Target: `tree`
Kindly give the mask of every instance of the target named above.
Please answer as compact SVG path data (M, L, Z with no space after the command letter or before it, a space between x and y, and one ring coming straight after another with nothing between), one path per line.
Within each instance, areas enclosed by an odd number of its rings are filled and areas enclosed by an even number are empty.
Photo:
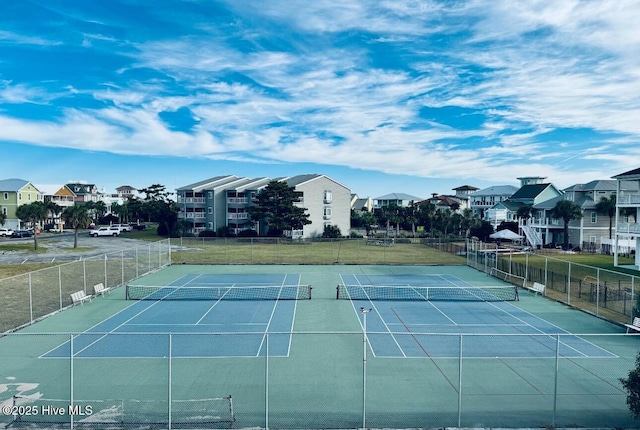
M519 207L516 213L516 217L519 219L526 220L531 217L532 211L532 205L524 205L520 207Z
M580 206L571 201L567 200L560 200L552 210L551 214L553 218L558 219L562 219L564 223L564 234L563 249L566 250L569 248L569 234L568 227L570 221L575 220L582 218L582 210Z
M33 237L34 239L34 249L38 250L37 229L38 225L46 220L48 216L48 210L45 204L39 200L32 203L19 206L16 211L16 216L23 221L30 223L34 231Z
M612 237L613 219L616 213L616 195L611 195L611 198L602 197L596 205L596 212L600 214L607 215L609 218L609 239L613 238Z
M166 187L159 184L154 184L149 187L141 189L140 192L145 193L145 197L142 210L148 217L149 221L154 221L159 223L158 233L166 231L167 236L179 233L175 231L177 224L177 216L180 210L176 202L170 198L172 193L166 191Z
M338 226L332 225L325 225L324 228L323 235L322 233L322 238L338 238L342 237L341 231L340 230Z
M295 191L295 187L290 187L284 182L273 180L260 192L258 193L253 201L253 206L247 207L247 211L254 222L265 222L268 226L268 235L273 236L283 236L284 231L298 230L303 228L304 225L310 224L309 215L305 213L307 209L295 205L300 201L300 197Z
M489 237L494 231L493 227L490 222L481 219L480 223L470 229L470 235L476 237L482 241L488 241Z
M0 212L0 225L4 225L6 221L7 217L6 213Z
M635 419L640 419L640 352L636 357L636 367L630 371L627 378L620 378L619 380L627 394L626 402Z
M91 222L91 218L85 205L76 205L65 208L61 215L63 220L71 226L74 230L74 248L78 248L78 236L79 230L87 227Z

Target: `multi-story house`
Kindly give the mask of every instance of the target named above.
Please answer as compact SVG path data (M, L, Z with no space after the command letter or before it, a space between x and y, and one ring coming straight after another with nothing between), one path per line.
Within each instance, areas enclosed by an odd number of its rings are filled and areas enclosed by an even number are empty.
M510 185L497 185L473 192L470 196L470 207L473 211L473 215L485 220L486 212L492 207L498 203L504 202L518 190L518 187Z
M544 182L546 178L540 177L520 177L521 187L508 198L485 211L484 219L490 221L495 227L502 222L520 222L520 227L529 242L533 246L540 246L557 240L557 232L555 228L558 224L556 220L549 218L547 211L553 208L557 200L563 198L563 192L550 183ZM531 218L525 220L519 220L517 214L519 209L524 206L531 206Z
M403 193L391 193L373 199L374 209L377 209L394 204L400 207L408 207L415 203L423 200L422 198Z
M124 200L131 199L137 197L137 189L131 186L127 185L124 185L116 188L116 195Z
M66 185L64 185L52 194L48 194L44 196L45 202L49 201L60 207L63 212L66 208L74 205L77 195ZM61 212L59 213L50 213L52 223L53 223L56 230L62 231L64 227L64 223L61 218Z
M17 218L16 213L17 208L25 204L29 204L38 201L43 201L43 194L31 182L21 179L11 178L13 179L0 180L0 212L4 214L6 218L4 227L15 229L19 229L23 226L21 220Z
M374 208L373 204L373 200L371 197L361 198L356 194L351 194L351 209L355 211L361 212L365 211L368 212L372 212Z
M575 202L582 210L582 218L569 222L569 243L573 245L594 250L601 249L602 245L612 245L615 227L614 220L609 218L607 214L599 213L596 206L603 197L609 199L618 194L618 185L623 193L633 189L634 183L627 181L620 181L619 185L616 180L596 180L583 184L577 184L563 190L565 194L565 199Z
M620 266L619 261L620 245L623 241L629 243L628 251L634 250L634 264L632 268L636 270L640 270L640 256L638 252L640 248L640 223L638 222L640 215L640 168L632 170L612 177L617 180L616 219L616 229L614 251L614 266ZM623 191L625 181L628 181L627 185L627 189Z
M65 184L75 195L75 202L96 202L101 199L101 195L98 190L95 184L91 184L83 182L73 182Z
M260 223L250 219L247 209L253 204L254 197L274 179L264 177L258 178L243 178L232 175L216 177L181 187L177 189L177 202L181 210L178 217L192 224L192 232L196 234L205 230L216 231L225 226L231 233L238 234L244 230L255 229L262 234L266 233ZM325 175L311 174L289 177L275 178L293 188L300 196L299 206L306 208L312 222L299 231L288 232L293 238L318 236L323 233L325 225L334 225L340 228L343 235L349 234L350 224L351 193L349 189Z

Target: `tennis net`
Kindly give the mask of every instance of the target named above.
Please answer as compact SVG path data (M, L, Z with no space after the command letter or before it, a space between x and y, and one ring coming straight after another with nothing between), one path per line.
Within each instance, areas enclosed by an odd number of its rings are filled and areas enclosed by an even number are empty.
M308 285L250 286L171 286L157 286L126 284L126 299L131 300L298 300L311 299L312 286Z
M475 286L471 287L449 286L404 286L364 285L337 285L336 299L359 300L402 300L409 301L413 300L436 301L514 301L518 300L518 288L512 285L504 286Z

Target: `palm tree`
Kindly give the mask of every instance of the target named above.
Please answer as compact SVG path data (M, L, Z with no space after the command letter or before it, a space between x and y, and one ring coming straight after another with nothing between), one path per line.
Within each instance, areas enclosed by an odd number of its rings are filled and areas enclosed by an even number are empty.
M563 249L566 250L569 248L569 242L568 225L571 220L576 220L582 218L582 210L580 206L571 201L567 200L560 200L552 210L551 214L553 218L558 219L562 219L564 223L564 234Z
M62 219L73 227L74 231L74 248L78 248L78 233L81 228L84 228L91 223L92 220L89 214L86 206L82 205L75 205L66 208L62 213Z
M519 219L526 220L531 217L532 211L532 205L524 205L520 207L519 207L516 213L516 217Z
M603 196L596 205L596 212L600 214L607 215L609 218L609 239L611 239L612 235L613 219L616 213L616 194L610 196L609 198Z
M48 218L48 210L45 204L39 200L32 203L19 206L16 211L16 216L23 221L29 222L33 228L34 249L38 250L37 231L37 226Z

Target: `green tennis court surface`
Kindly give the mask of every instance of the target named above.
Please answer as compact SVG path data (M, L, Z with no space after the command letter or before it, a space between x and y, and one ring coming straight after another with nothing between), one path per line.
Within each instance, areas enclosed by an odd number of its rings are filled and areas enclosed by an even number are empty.
M176 265L154 272L130 285L55 315L14 334L0 338L0 402L24 413L29 406L48 412L64 408L65 414L6 414L0 418L0 427L27 425L66 428L170 428L210 428L323 428L540 427L546 426L633 427L618 378L626 377L640 345L640 337L624 335L623 328L525 291L519 291L468 267L428 266L202 266Z

